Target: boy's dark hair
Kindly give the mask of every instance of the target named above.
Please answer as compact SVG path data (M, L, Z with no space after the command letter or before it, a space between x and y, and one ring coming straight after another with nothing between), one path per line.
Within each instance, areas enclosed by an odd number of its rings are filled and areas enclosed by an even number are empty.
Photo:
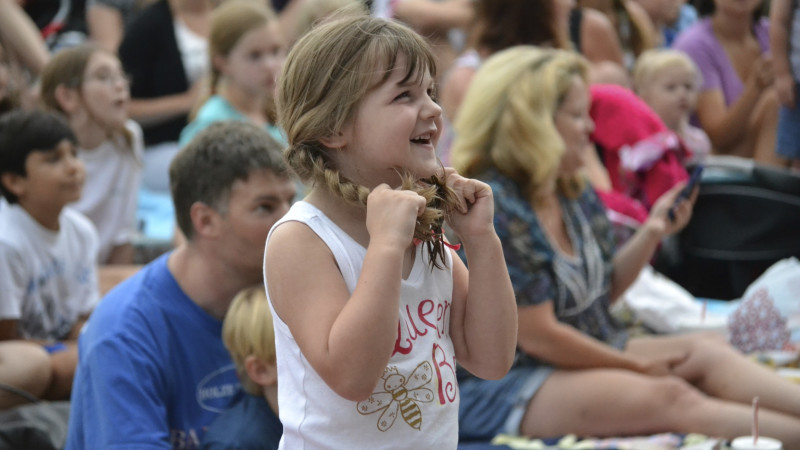
M253 171L268 170L279 176L290 177L282 157L281 146L266 130L250 123L237 121L215 122L197 134L190 143L175 156L170 166L169 174L172 197L175 208L177 224L188 240L195 234L190 214L191 206L196 202L201 202L211 207L221 214L226 214L231 187L238 180L246 181Z
M49 152L54 150L61 141L68 140L77 146L77 138L65 119L55 113L39 110L15 110L0 116L0 176L6 173L12 173L22 176L27 176L26 169L26 162L31 152ZM0 182L0 191L10 204L16 203L19 199Z

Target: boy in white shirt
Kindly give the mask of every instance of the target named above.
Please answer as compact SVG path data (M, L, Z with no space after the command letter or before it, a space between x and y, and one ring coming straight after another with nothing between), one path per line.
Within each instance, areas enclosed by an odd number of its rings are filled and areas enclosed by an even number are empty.
M44 347L51 356L52 376L41 397L48 399L68 399L77 360L76 339L84 322L99 299L96 264L99 243L96 229L86 217L64 206L80 198L85 176L83 164L77 158L75 136L67 123L55 114L38 111L14 111L0 117L0 191L5 199L0 205L0 285L4 293L0 300L0 341L20 339L36 342Z

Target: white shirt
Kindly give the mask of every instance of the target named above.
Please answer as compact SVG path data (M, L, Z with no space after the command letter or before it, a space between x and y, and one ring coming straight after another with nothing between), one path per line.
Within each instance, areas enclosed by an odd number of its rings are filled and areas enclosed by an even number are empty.
M208 68L207 39L195 33L190 29L179 19L175 19L174 26L177 45L180 52L185 73L190 86L200 79L205 75Z
M62 210L59 219L59 231L53 231L44 227L17 204L10 205L4 199L0 204L0 285L2 292L0 299L0 320L20 320L17 327L19 337L26 339L65 339L80 316L91 311L99 299L96 260L98 248L98 239L96 231L90 221L80 213L67 207Z
M272 309L276 344L279 414L285 430L279 445L281 449L455 449L458 438L458 394L454 348L449 333L450 308L453 288L451 254L446 252L447 269L430 269L426 250L420 245L410 274L401 284L400 312L395 349L382 378L378 379L372 395L360 403L348 400L335 393L315 371L300 350L288 327ZM366 249L355 241L313 205L301 201L294 204L290 210L272 229L289 220L305 223L329 246L348 288L352 294L360 275Z
M132 148L127 148L127 143L121 138L106 141L93 150L79 149L78 156L85 166L87 175L81 198L70 206L87 216L97 228L100 240L99 258L98 263L105 263L112 249L116 246L130 242L136 227L136 217L138 193L141 178L143 154L143 137L141 127L132 120L128 120L126 126L132 137Z

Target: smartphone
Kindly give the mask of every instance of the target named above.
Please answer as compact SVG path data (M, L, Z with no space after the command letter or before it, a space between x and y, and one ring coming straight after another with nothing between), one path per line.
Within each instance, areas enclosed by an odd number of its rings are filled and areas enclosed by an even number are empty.
M695 188L695 187L700 180L704 167L701 165L697 165L694 169L691 175L689 180L684 188L680 191L668 213L669 219L673 222L675 219L674 210L678 204L689 197Z

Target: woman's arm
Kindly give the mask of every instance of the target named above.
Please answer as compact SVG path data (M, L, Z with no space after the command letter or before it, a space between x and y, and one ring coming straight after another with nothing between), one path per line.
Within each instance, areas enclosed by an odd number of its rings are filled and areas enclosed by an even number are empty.
M651 361L628 354L584 334L572 327L559 321L554 314L552 301L546 301L536 305L520 307L518 312L519 324L519 346L522 351L531 356L546 362L560 369L615 368L649 374L654 368Z
M651 210L648 218L629 241L614 255L610 295L612 302L619 298L637 278L641 270L651 259L655 251L663 238L680 230L688 223L691 217L691 210L697 195L697 188L688 199L681 201L674 210L675 220L669 219L668 213L678 195L686 183L684 182L675 186L661 196L656 202Z
M745 83L743 92L740 96L730 107L726 107L723 94L720 88L702 92L698 96L696 114L701 125L711 141L714 151L723 154L728 154L730 148L740 143L744 138L750 117L765 90L772 84L771 67L770 61L763 56L756 60L750 76Z

